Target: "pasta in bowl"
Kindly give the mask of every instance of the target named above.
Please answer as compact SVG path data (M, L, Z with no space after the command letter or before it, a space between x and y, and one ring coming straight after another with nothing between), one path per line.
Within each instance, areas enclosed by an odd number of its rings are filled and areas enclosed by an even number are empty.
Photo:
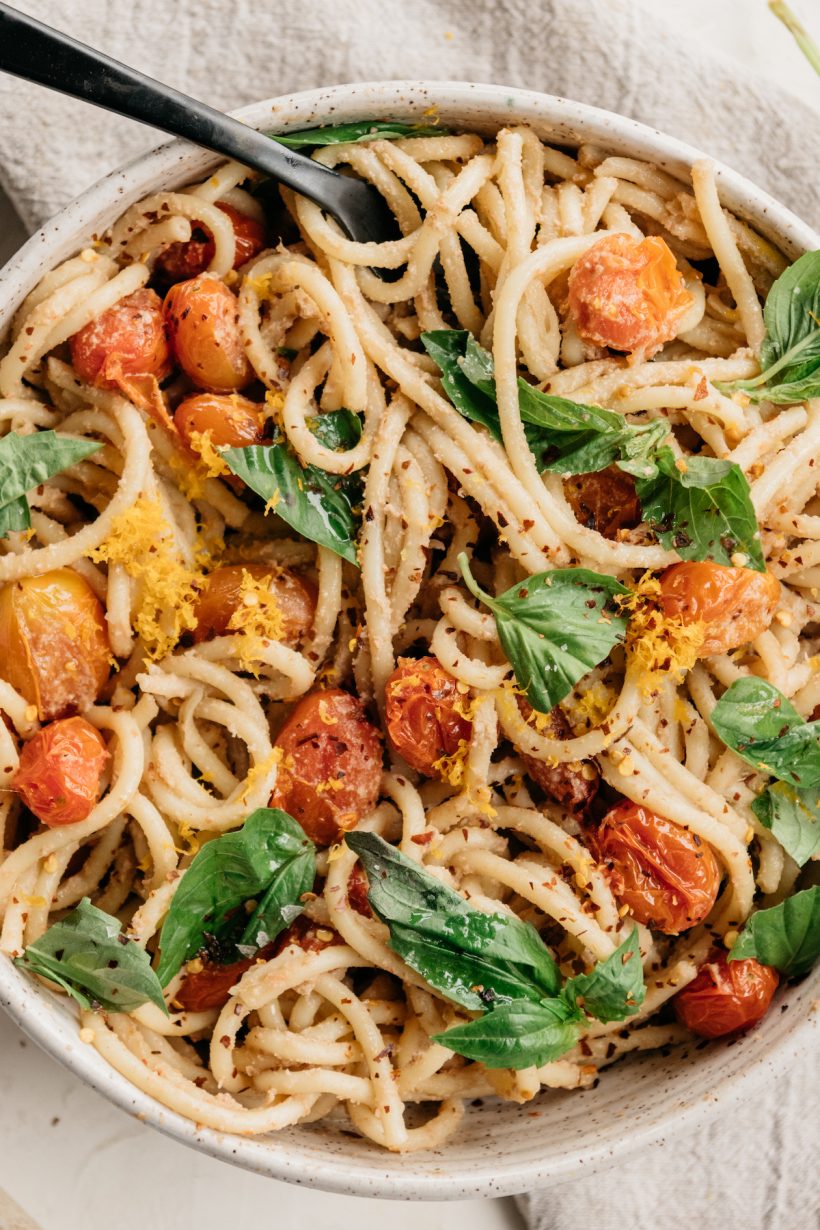
M349 111L338 126L291 125L290 141L377 184L394 210L399 238L382 245L352 244L314 207L225 164L172 188L154 183L65 253L18 305L0 368L4 472L0 574L6 856L0 868L3 949L16 961L15 987L36 976L80 1003L79 1037L98 1073L108 1065L197 1139L288 1178L282 1153L317 1150L327 1169L310 1180L337 1187L326 1150L401 1153L412 1183L434 1153L463 1160L482 1115L561 1112L617 1082L627 1110L631 1072L677 1072L698 1038L758 1038L779 983L805 974L817 949L817 890L798 878L816 847L815 495L817 254L790 260L753 224L723 209L712 165L696 161L688 180L589 129L574 139L525 114L473 126L441 111L432 124L415 110ZM502 1169L507 1191L535 1180L512 1156ZM628 1052L658 1052L645 1062L598 1075Z

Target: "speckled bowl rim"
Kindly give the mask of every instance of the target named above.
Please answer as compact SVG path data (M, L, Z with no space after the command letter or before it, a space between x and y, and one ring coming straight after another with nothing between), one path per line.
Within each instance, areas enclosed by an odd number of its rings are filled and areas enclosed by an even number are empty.
M816 1045L818 975L780 993L780 1012L771 1012L762 1026L735 1042L717 1044L686 1069L686 1087L681 1099L671 1065L655 1083L671 1091L632 1118L628 1097L609 1136L591 1115L589 1139L560 1146L560 1116L551 1122L544 1111L544 1158L521 1160L505 1151L500 1133L483 1147L484 1160L456 1163L448 1149L396 1157L353 1140L337 1154L329 1149L317 1165L317 1136L311 1136L309 1148L292 1129L269 1138L241 1138L198 1127L136 1089L77 1036L76 1025L66 1005L1 958L0 963L0 1004L33 1041L117 1106L181 1142L224 1161L292 1183L350 1195L435 1200L508 1195L590 1174L641 1148L695 1129L719 1111L725 1116ZM445 122L468 124L488 131L508 123L532 122L544 128L557 143L596 142L611 150L651 160L674 174L683 175L702 154L691 146L630 119L577 102L531 91L462 82L379 82L337 86L261 101L234 113L257 129L283 130L358 119L421 119L437 113ZM217 159L177 140L159 147L100 180L35 233L0 272L0 337L20 302L43 273L103 230L130 204L158 186L177 186L207 171ZM716 162L722 200L793 257L820 244L817 234L791 212L730 168ZM649 1057L612 1069L609 1078L654 1061ZM546 1094L547 1098L591 1098L593 1093Z

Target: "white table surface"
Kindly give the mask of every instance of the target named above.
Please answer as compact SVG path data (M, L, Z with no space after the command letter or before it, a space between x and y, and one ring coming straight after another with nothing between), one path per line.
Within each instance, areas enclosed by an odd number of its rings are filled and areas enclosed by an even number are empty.
M0 1186L46 1230L97 1230L143 1226L156 1230L215 1230L250 1224L283 1228L320 1223L326 1230L375 1230L389 1220L391 1230L442 1230L469 1224L472 1230L520 1230L521 1222L512 1200L397 1205L380 1199L367 1201L304 1190L237 1170L192 1151L139 1124L109 1104L23 1038L12 1022L0 1015ZM820 80L797 50L786 31L768 13L765 0L637 0L646 7L663 14L683 32L740 60L750 73L771 78L820 110ZM0 263L12 253L25 236L12 210L0 191ZM6 1204L0 1190L0 1230L32 1230L32 1223ZM796 0L795 9L813 23L815 36L820 38L820 11L815 0ZM134 1181L136 1171L145 1181Z

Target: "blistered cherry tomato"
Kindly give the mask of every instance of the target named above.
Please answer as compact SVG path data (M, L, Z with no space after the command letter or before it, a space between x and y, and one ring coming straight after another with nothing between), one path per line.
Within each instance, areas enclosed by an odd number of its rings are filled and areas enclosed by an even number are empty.
M164 302L164 314L177 360L190 379L201 388L217 392L234 392L247 385L252 375L240 338L237 316L237 300L229 288L217 278L203 274L190 280L178 283L169 290Z
M378 798L382 768L382 752L378 731L367 719L364 708L358 699L339 688L309 694L298 703L274 742L284 752L270 806L283 809L300 823L308 837L318 844L328 845L354 826L375 807Z
M98 730L82 717L72 717L55 721L44 727L24 746L12 783L13 788L19 792L30 811L49 827L68 825L84 820L94 808L100 793L100 784L109 753Z
M579 522L609 539L617 539L619 530L633 528L641 522L641 511L634 479L616 467L612 466L598 472L578 475L564 479L563 486L565 496Z
M428 656L418 659L400 659L397 667L388 679L385 688L387 734L394 749L410 766L427 777L439 777L440 773L435 766L437 761L458 751L462 741L470 741L473 723L464 715L465 697L459 693L455 679L441 666L435 657Z
M76 333L70 340L71 363L80 379L101 388L118 389L124 380L137 377L153 377L160 381L170 372L171 358L161 300L153 290L143 288L122 299Z
M0 674L31 703L36 705L41 720L49 720L85 708L97 699L110 674L111 652L103 608L90 586L78 573L68 569L61 569L9 583L0 590Z
M679 616L685 624L701 621L705 624L705 638L699 652L702 657L721 654L752 641L769 627L780 596L780 583L769 573L728 566L708 561L679 563L666 570L660 579L662 609L667 617Z
M609 235L596 242L575 263L569 275L569 307L580 334L585 340L620 351L652 354L676 334L678 324L690 307L692 299L677 268L674 255L663 239L653 236L638 240L626 235Z
M703 921L712 909L719 890L721 875L718 863L710 847L684 828L629 800L624 800L608 812L590 838L590 845L598 861L610 869L613 892L637 921L667 934L678 934Z
M768 1011L779 982L778 972L752 958L729 961L724 951L714 951L699 971L695 979L674 997L673 1003L677 1017L684 1026L702 1037L714 1038L746 1030L758 1022Z
M214 244L210 234L202 224L198 224L190 241L171 243L158 257L155 268L166 283L189 279L206 270L214 256ZM215 206L228 216L232 224L235 236L235 254L233 268L237 269L261 251L265 243L265 229L263 223L239 211L227 203L219 202Z
M317 598L317 588L311 580L284 566L256 564L222 566L207 575L196 608L196 627L193 634L194 641L198 643L229 632L230 619L242 600L242 584L244 574L249 574L257 582L267 581L283 617L284 641L295 643L309 634L312 628Z
M583 815L588 809L596 795L600 784L600 773L593 761L573 762L561 762L551 765L532 756L521 753L521 758L528 776L547 794L565 809L575 815ZM544 719L539 730L546 737L557 739L568 739L572 733L568 722L561 710L556 708L546 715L541 715ZM522 697L518 697L519 711L526 721L536 724L533 707Z
M220 1008L228 1001L231 989L252 965L268 960L275 954L276 946L272 943L265 946L254 956L223 964L208 959L200 960L201 968L186 973L174 998L176 1004L185 1011L197 1012Z
M283 932L275 939L273 947L276 956L289 946L296 946L307 952L319 952L330 946L343 943L342 939L334 929L326 925L312 921L303 913Z
M263 438L265 417L261 406L238 394L221 395L212 393L202 393L187 398L178 405L174 415L174 423L186 444L196 453L196 437L207 433L211 444L215 446L243 447L260 444Z

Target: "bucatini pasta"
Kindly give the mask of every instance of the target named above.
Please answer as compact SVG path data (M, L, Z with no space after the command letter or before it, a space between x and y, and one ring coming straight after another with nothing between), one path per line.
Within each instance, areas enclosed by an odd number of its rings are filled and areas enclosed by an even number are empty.
M801 866L817 855L817 621L820 411L809 312L820 269L794 265L721 205L711 165L696 164L690 185L647 163L586 146L569 153L520 126L494 136L364 124L306 137L318 160L371 180L396 214L396 239L380 244L351 242L317 207L228 163L203 183L135 203L103 238L47 274L18 309L0 368L0 704L2 951L81 1003L80 1035L138 1087L199 1125L249 1135L341 1115L372 1142L399 1152L441 1145L473 1098L531 1099L543 1088L587 1088L622 1054L747 1029L766 1012L780 977L807 967L785 940L784 911L813 911L808 948L817 946L816 890L795 891ZM775 316L786 290L793 308L789 337Z

